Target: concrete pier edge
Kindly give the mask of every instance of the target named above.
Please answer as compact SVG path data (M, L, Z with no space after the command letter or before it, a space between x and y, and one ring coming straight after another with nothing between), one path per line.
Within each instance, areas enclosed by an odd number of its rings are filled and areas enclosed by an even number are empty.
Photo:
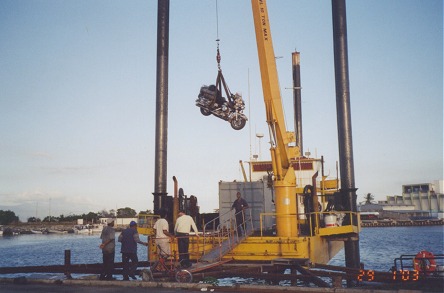
M107 286L114 287L116 286L130 288L136 287L149 288L163 288L189 290L193 290L210 292L213 288L215 292L258 292L262 293L275 292L298 292L321 293L406 293L421 293L426 291L401 289L399 290L383 290L375 289L353 288L326 288L278 286L268 285L256 285L240 284L232 286L215 286L203 283L188 283L144 281L127 281L125 282L120 280L112 281L91 280L77 279L56 280L38 279L29 279L22 276L17 278L0 278L0 286L3 284L11 284L31 286L41 284L59 286L78 286L99 287Z

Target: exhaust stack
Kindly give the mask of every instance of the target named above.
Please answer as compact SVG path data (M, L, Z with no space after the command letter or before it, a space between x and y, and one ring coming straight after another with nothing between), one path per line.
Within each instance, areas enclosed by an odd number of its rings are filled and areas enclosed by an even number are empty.
M292 52L292 61L293 83L294 110L295 116L295 128L296 144L299 148L301 157L303 154L303 148L302 129L302 125L301 92L300 68L300 52Z

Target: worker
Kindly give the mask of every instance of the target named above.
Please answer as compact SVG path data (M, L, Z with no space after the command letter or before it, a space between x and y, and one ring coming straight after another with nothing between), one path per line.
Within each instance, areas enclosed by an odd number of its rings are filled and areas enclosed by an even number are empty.
M155 231L155 243L159 250L159 255L162 257L166 258L170 256L171 254L170 245L170 241L174 236L173 234L169 233L169 225L167 220L166 219L167 214L166 210L162 209L159 212L160 218L155 223L153 227Z
M186 214L184 210L180 210L178 214L178 218L177 218L174 231L176 236L178 240L179 258L179 262L182 268L186 268L190 267L191 263L189 259L189 234L192 228L198 238L199 236L197 227L192 217Z
M137 224L135 221L131 221L129 227L123 230L119 236L118 241L122 243L121 248L123 267L123 280L125 281L129 280L128 276L135 280L138 278L134 275L138 266L137 244L148 246L148 242L142 242L139 237L137 229Z
M236 195L237 199L233 202L231 210L235 210L236 223L238 236L239 237L243 236L241 235L246 235L245 214L245 210L249 207L247 202L246 201L246 200L241 197L241 193L238 191Z
M100 237L102 242L99 246L102 251L103 259L103 268L102 272L100 276L100 280L114 280L112 273L114 268L115 250L115 234L114 223L114 219L108 218L106 221L107 225L103 229Z

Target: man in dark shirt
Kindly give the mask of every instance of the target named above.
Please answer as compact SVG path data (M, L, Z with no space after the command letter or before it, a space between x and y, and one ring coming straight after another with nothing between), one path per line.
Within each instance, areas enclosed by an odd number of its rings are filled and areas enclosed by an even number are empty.
M117 240L122 243L121 248L123 267L123 280L129 280L128 276L135 280L136 280L135 272L138 266L137 245L138 243L143 245L148 246L148 243L140 241L139 235L137 231L137 224L135 221L131 221L129 227L122 231Z
M242 198L240 192L237 192L237 199L233 202L231 210L235 210L236 221L238 236L239 237L243 235L242 230L245 236L246 233L245 224L245 214L244 210L248 208L248 204L245 199Z

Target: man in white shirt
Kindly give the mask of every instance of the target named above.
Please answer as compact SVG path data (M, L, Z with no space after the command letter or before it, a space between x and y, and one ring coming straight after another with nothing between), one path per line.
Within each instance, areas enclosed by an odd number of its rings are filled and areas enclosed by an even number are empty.
M180 210L176 222L174 231L178 238L179 260L182 267L187 268L191 266L191 262L189 260L189 251L188 253L189 245L189 234L192 228L198 238L198 230L196 225L192 217L188 215L186 215L184 210Z
M159 213L160 217L155 223L153 227L155 231L155 243L159 250L159 255L166 258L170 256L171 255L170 244L170 238L175 237L170 233L169 232L169 225L167 220L166 219L167 213L165 210L161 209Z

